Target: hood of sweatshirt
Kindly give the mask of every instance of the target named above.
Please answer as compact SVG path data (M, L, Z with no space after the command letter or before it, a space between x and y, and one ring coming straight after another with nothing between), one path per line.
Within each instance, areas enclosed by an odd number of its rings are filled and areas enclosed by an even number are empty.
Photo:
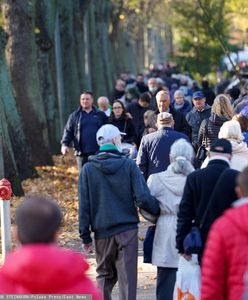
M96 155L90 156L89 161L91 161L96 168L100 169L103 173L108 174L114 174L122 167L125 162L127 158L123 155L117 151L112 151L114 152L100 152L100 153Z
M230 141L232 146L232 150L233 154L242 153L247 153L248 156L248 151L247 144L244 142L243 141L239 142L231 140Z
M169 166L166 171L158 173L158 181L175 195L178 196L182 196L186 180L186 176L182 174L178 174L174 173L170 167L171 166Z

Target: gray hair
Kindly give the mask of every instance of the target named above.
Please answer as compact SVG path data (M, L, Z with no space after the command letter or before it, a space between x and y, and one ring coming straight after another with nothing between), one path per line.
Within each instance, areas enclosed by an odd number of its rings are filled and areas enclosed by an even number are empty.
M180 96L184 97L185 96L183 92L180 90L176 90L174 94L174 97Z
M174 173L179 174L187 175L194 171L194 168L191 162L193 158L194 154L194 152L193 148L190 143L186 141L186 140L181 138L172 144L170 151L170 161L171 163L169 167Z

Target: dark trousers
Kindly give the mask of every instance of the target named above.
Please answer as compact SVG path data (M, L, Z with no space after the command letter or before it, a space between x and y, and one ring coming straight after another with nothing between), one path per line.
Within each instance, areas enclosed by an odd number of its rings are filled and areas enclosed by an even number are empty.
M119 292L119 300L136 300L137 278L137 266L138 244L138 229L134 229L117 234L109 238L95 240L95 244L97 268L97 281L100 288L103 292L104 300L111 300L112 289L118 280Z
M159 300L173 300L173 296L174 288L176 280L176 276L177 268L169 268L157 267L157 278L156 295L156 299Z
M88 158L89 156L95 154L93 153L86 153L88 154L84 154L81 156L76 156L76 160L79 172L80 174L81 169L86 162L88 162Z

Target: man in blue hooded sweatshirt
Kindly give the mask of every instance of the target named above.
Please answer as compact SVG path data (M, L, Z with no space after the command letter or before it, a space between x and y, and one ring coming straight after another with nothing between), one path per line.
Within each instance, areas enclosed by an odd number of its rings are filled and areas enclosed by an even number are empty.
M100 151L96 155L89 157L89 162L85 164L80 174L78 189L79 197L79 228L80 234L83 244L83 248L86 253L92 249L92 245L91 230L94 234L97 266L97 279L99 287L103 290L105 300L111 299L111 291L118 280L120 300L136 300L137 278L138 234L138 226L139 220L137 211L137 207L141 208L154 215L159 214L159 206L158 202L150 193L143 176L133 160L129 159L120 152L121 137L121 133L117 127L108 124L101 127L97 133L97 141L100 147Z

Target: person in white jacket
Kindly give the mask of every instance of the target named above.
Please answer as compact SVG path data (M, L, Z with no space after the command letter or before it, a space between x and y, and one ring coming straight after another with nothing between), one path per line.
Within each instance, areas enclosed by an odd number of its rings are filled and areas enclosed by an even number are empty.
M239 122L235 120L229 120L231 121L226 121L221 127L218 136L218 138L223 138L229 140L232 146L232 158L230 164L230 168L234 169L238 171L242 171L244 168L248 166L248 149L247 144L244 140L244 136L243 136ZM209 157L207 157L204 161L201 167L202 168L206 167L208 163L209 159Z
M156 197L160 204L160 215L157 222L153 245L152 260L152 264L157 266L157 281L156 292L157 300L167 299L168 300L173 299L173 292L176 279L176 273L178 265L179 255L176 246L175 240L176 234L177 216L179 204L181 200L187 175L191 173L194 169L192 165L192 161L194 153L193 149L190 143L183 139L180 139L171 146L170 153L170 164L166 171L153 174L148 178L148 186L152 195Z

